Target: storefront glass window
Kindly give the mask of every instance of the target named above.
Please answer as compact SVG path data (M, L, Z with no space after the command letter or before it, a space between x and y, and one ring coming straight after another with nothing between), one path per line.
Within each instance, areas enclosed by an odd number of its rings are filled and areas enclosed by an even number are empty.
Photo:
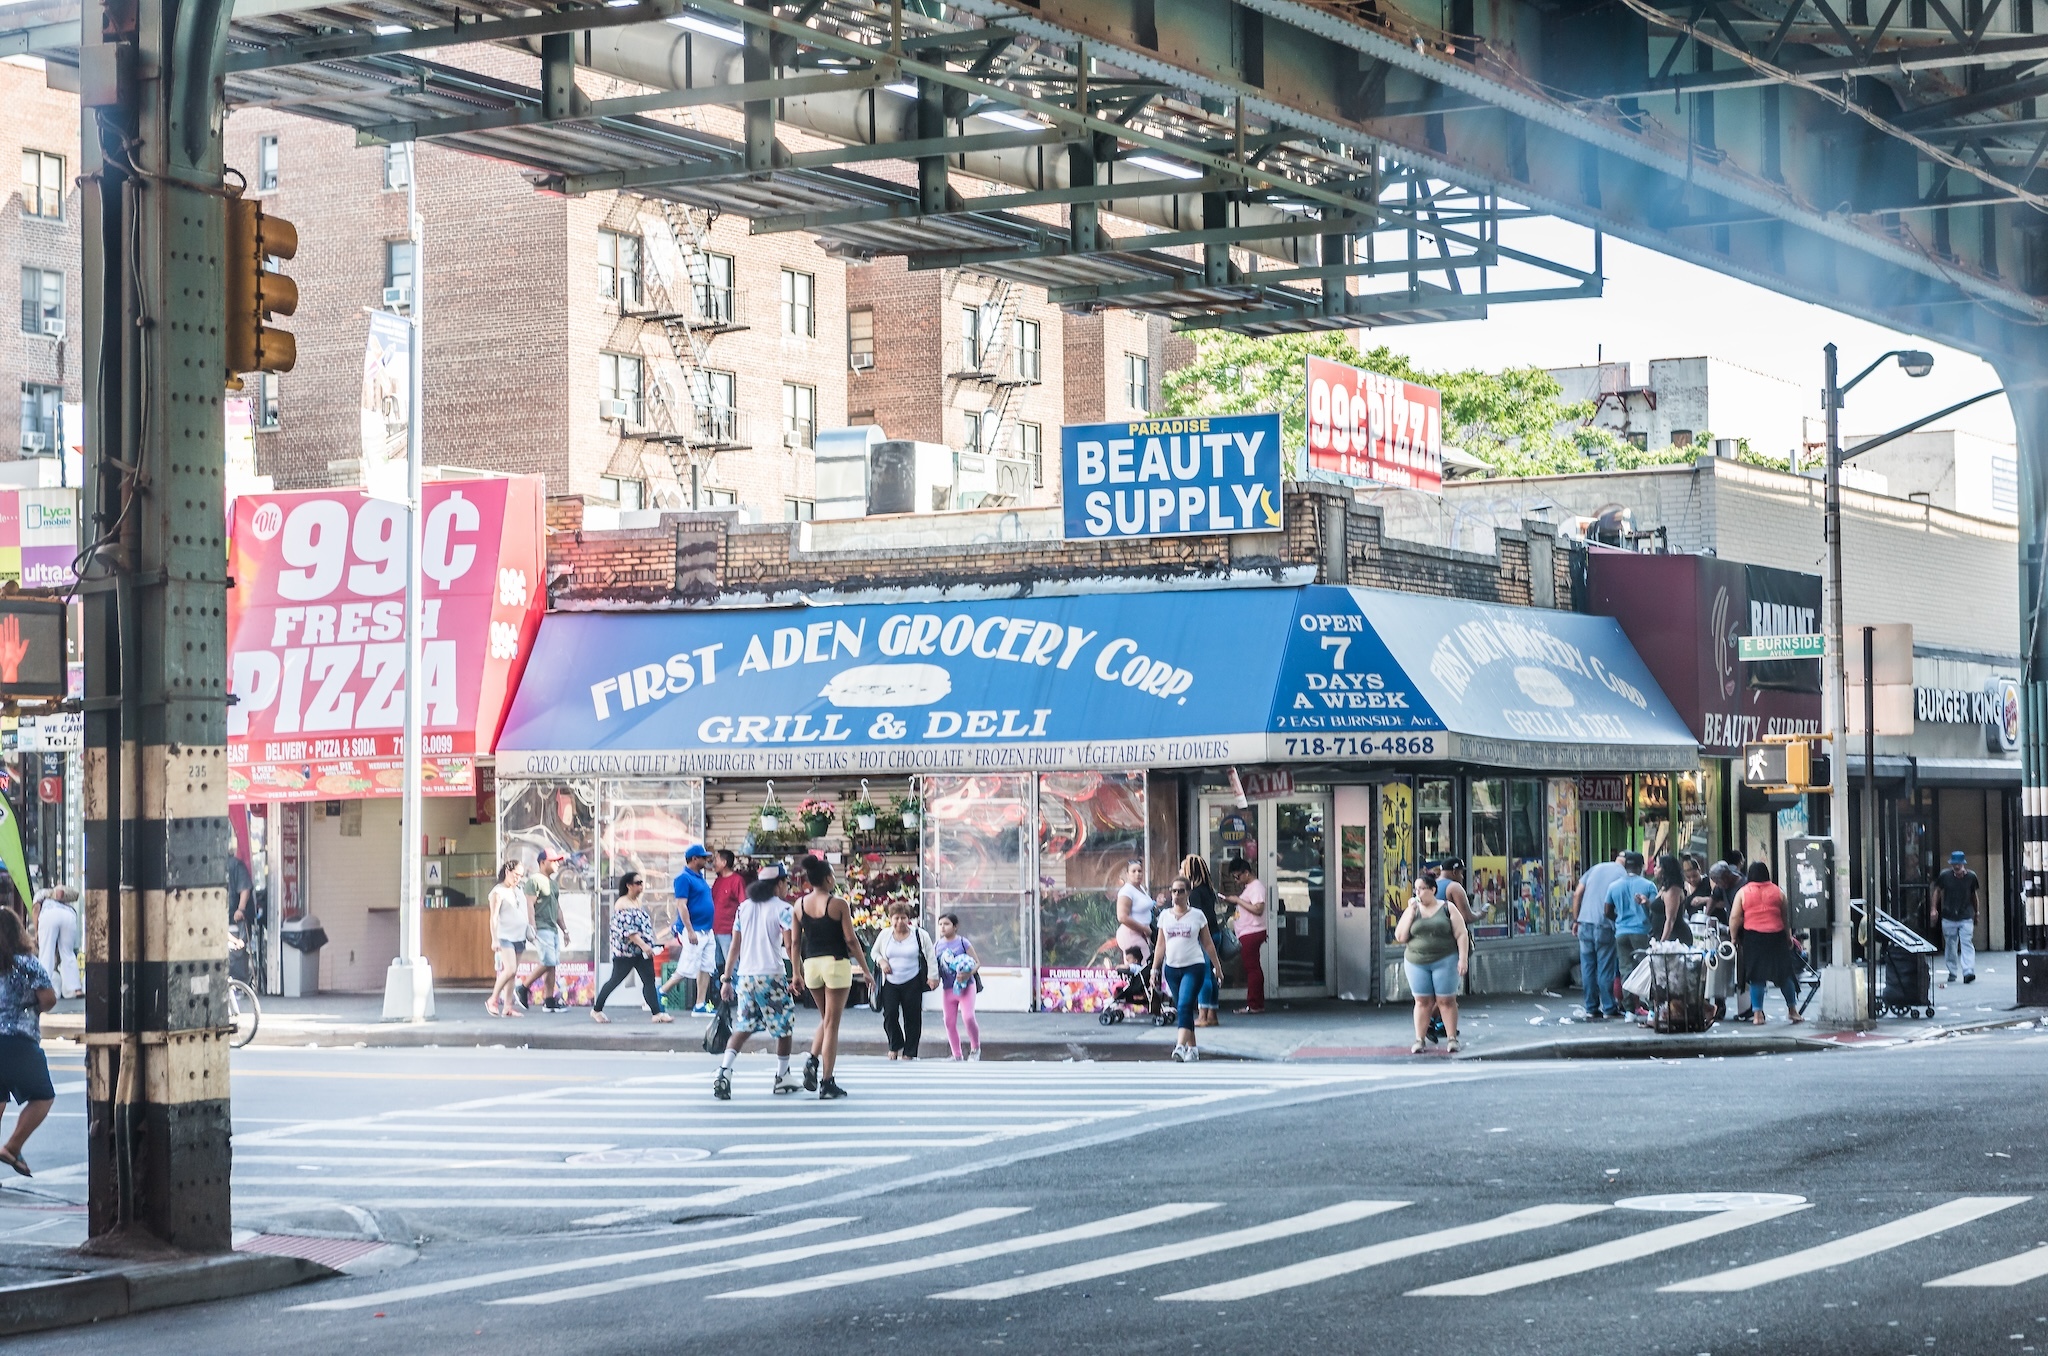
M1548 876L1545 866L1543 824L1543 783L1530 779L1519 779L1509 782L1508 829L1508 850L1511 864L1509 935L1550 932Z
M976 776L933 776L927 780L923 851L924 895L930 915L957 914L961 933L971 938L985 967L1022 968L1031 965L1025 928L1028 877L1033 845L1028 831L1033 778L1029 773Z
M1416 784L1415 811L1415 847L1417 864L1441 860L1456 853L1455 841L1454 784L1450 779L1421 779Z
M1469 906L1480 916L1471 929L1474 937L1503 936L1507 934L1508 876L1509 859L1507 838L1506 783L1503 779L1475 778L1469 782L1470 810L1470 847L1467 880Z
M557 870L564 890L593 891L600 866L596 859L596 784L589 782L505 782L499 784L500 812L500 839L506 859L516 855L530 867L542 849L562 852L567 858Z
M1660 855L1673 852L1672 795L1672 777L1668 774L1641 774L1636 777L1638 843L1653 873L1654 864Z
M1579 782L1575 777L1551 778L1545 784L1545 848L1550 902L1548 910L1551 931L1570 933L1576 931L1576 919L1571 910L1571 895L1585 864L1581 838Z
M1708 806L1712 803L1709 788L1709 774L1704 770L1676 774L1673 778L1674 806L1674 853L1696 853L1704 858L1710 852Z
M1325 800L1282 800L1275 805L1274 920L1277 927L1278 979L1280 986L1320 987L1327 981L1327 946Z
M644 899L673 907L673 881L684 865L684 852L691 844L703 842L702 782L691 779L675 781L619 781L603 783L600 810L602 826L597 891L607 903L616 896L616 883L623 871L640 871L645 879ZM608 936L609 918L605 918L604 935Z
M1115 898L1127 862L1146 859L1146 784L1144 772L1055 772L1039 776L1038 882L1039 886L1039 965L1050 969L1121 963L1113 941L1117 926ZM1147 880L1148 892L1162 896L1166 882Z
M1386 782L1377 789L1377 839L1379 847L1378 895L1385 942L1391 944L1398 921L1406 906L1415 872L1416 793L1407 781Z

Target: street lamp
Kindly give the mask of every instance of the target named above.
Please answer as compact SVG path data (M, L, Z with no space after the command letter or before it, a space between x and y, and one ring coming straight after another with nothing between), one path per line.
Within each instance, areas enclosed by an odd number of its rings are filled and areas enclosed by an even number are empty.
M1849 914L1850 870L1847 837L1848 826L1846 680L1842 584L1840 469L1850 459L2000 393L2002 388L1989 390L1845 450L1840 447L1839 412L1846 394L1890 358L1911 378L1926 377L1934 367L1934 355L1922 350L1893 350L1881 355L1844 384L1838 381L1838 351L1832 342L1824 347L1826 443L1824 525L1829 564L1824 580L1825 645L1830 666L1826 705L1827 725L1832 738L1834 772L1830 779L1830 835L1835 855L1835 907L1831 938L1830 968L1836 977L1822 986L1822 1017L1847 1026L1861 1019L1850 970L1852 928ZM1870 827L1876 821L1871 789L1872 760L1866 752L1865 839L1866 917L1869 921L1868 959L1874 956L1875 912L1878 906L1878 857ZM1866 730L1866 748L1874 735Z

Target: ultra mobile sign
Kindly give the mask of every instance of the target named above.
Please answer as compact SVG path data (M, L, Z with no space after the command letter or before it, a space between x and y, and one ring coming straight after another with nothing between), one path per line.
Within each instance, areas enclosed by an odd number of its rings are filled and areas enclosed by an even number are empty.
M1404 487L1438 491L1443 481L1441 394L1432 389L1312 355L1306 359L1307 448L1310 467Z
M1063 505L1067 540L1087 540L1278 531L1282 529L1280 431L1278 414L1169 418L1062 428Z

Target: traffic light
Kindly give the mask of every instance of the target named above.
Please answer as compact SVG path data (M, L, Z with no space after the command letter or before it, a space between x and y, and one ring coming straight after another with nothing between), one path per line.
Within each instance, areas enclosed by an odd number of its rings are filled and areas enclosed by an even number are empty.
M1793 794L1826 789L1831 785L1831 757L1826 750L1826 736L1769 736L1763 741L1746 745L1743 768L1745 784L1775 794Z
M260 202L237 195L227 197L227 253L224 268L226 305L224 324L229 388L241 389L240 373L255 371L284 372L291 370L296 358L295 340L291 333L265 326L265 319L294 314L298 299L297 283L268 266L272 260L289 260L297 254L298 234L291 222L264 213Z

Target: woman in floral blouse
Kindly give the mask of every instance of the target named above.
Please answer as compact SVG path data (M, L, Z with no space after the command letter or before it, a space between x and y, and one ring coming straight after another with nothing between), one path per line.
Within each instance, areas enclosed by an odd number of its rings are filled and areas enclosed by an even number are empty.
M56 997L50 976L36 956L26 925L12 910L0 909L0 1112L10 1098L21 1106L13 1131L0 1151L0 1162L22 1176L31 1176L23 1151L26 1141L49 1114L55 1095L46 1060L40 1046L39 1016L55 1005Z
M639 901L645 885L640 873L629 871L620 876L620 895L613 905L610 932L612 972L596 997L592 1011L593 1020L608 1024L603 1008L610 994L629 975L638 973L643 991L643 998L655 1023L667 1023L674 1019L662 1009L655 982L653 957L657 949L654 940L654 928L648 911Z

